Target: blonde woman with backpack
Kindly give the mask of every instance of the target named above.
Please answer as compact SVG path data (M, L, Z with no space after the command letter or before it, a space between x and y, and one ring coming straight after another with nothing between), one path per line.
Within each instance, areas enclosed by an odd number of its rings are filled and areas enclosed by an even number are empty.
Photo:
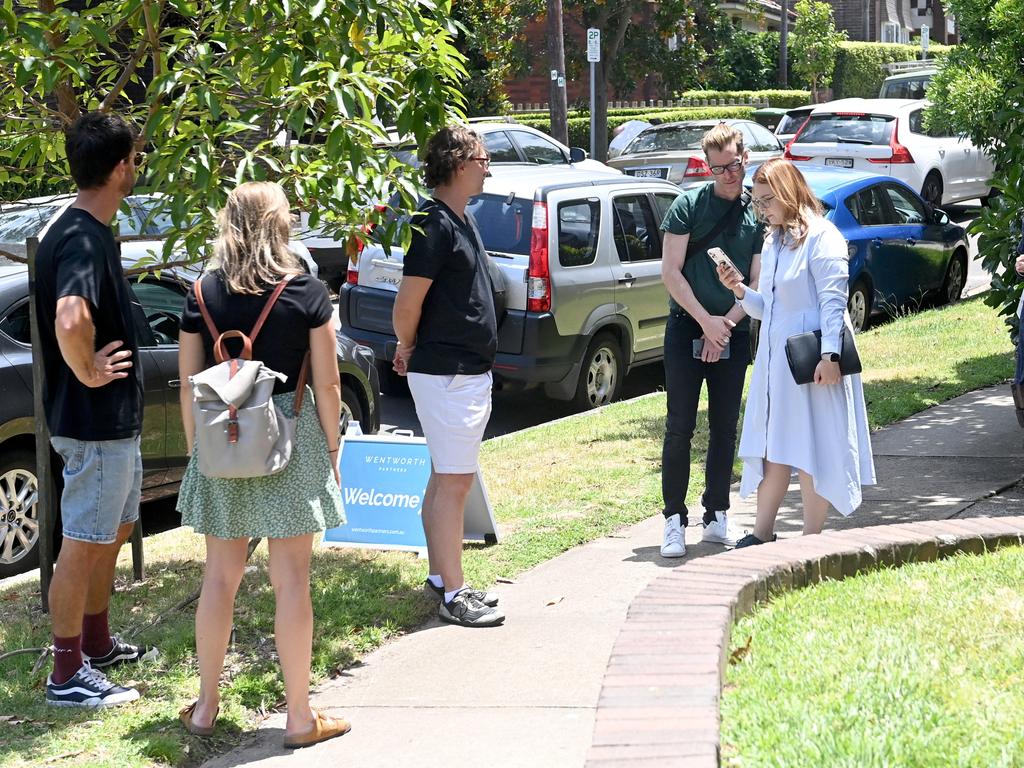
M287 713L284 747L304 747L348 732L348 722L326 716L310 708L309 689L313 619L309 585L309 570L314 534L344 522L337 469L341 396L332 306L323 284L305 273L288 247L290 219L288 200L279 184L251 181L232 191L219 217L219 233L209 268L189 293L181 323L179 363L182 417L191 458L181 485L178 506L184 524L205 535L207 552L204 577L196 615L196 640L201 679L199 699L182 710L180 720L188 731L199 736L212 734L219 709L219 683L233 619L234 599L244 572L249 539L259 536L268 540L271 582L276 596L275 639L286 689ZM285 418L294 419L295 433L289 460L279 472L257 477L214 477L201 472L190 378L214 365L216 334L233 330L251 337L251 359L284 376L274 384L273 401ZM226 357L244 356L240 338L225 339ZM246 441L244 422L240 416L237 442ZM307 367L311 377L311 392L303 380Z

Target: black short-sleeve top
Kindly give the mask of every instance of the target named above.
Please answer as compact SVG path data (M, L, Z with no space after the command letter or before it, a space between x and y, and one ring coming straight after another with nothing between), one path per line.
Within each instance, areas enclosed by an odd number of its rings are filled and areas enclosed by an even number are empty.
M274 305L262 329L253 343L252 358L263 362L269 368L288 377L275 385L274 394L294 392L304 356L309 349L309 331L331 320L334 311L325 286L317 279L305 274L293 277ZM270 286L261 295L230 293L219 269L201 277L204 301L218 331L239 330L249 335L275 286ZM186 332L199 333L202 337L208 365L214 365L213 339L200 313L193 289L189 291L182 316L181 329ZM241 352L241 342L237 339L226 340L226 349L231 356Z
M467 212L463 220L441 201L432 199L424 202L419 208L420 214L413 219L414 230L410 247L404 257L403 276L430 278L432 283L424 299L414 350L409 365L409 371L436 375L483 374L492 368L497 346L497 327L492 283L486 262L488 258L472 215Z

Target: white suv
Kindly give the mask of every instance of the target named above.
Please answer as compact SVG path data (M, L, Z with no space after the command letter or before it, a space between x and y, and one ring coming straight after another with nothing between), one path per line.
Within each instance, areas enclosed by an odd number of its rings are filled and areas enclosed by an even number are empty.
M928 104L925 100L888 99L845 99L818 105L786 149L785 157L795 162L862 170L895 177L917 190L928 203L938 206L975 198L986 200L992 193L990 182L995 168L988 157L967 138L941 135L926 131L923 122L923 113Z
M583 409L606 404L617 397L629 367L662 359L664 330L668 315L668 294L661 280L662 235L659 224L681 190L667 181L581 171L571 168L537 168L507 167L485 181L484 190L468 207L476 220L496 278L499 314L498 345L493 374L501 386L543 386L548 397L574 401ZM402 252L392 247L390 254L371 241L353 259L339 298L339 316L346 335L375 350L385 394L398 394L400 385L391 372L394 336L391 317L395 294L402 280Z

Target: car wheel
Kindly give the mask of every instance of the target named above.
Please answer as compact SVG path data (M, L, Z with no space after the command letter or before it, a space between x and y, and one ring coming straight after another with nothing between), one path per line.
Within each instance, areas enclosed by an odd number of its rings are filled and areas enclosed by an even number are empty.
M365 432L370 428L364 420L363 413L363 406L356 392L350 387L343 386L342 391L342 400L341 407L343 416L347 414L349 423L357 420L362 428L366 424Z
M940 174L936 171L931 171L926 177L922 186L921 195L924 200L934 207L939 207L942 203L943 183Z
M872 305L872 292L866 280L858 279L850 291L848 299L848 309L853 330L858 333L869 328Z
M406 377L401 376L394 371L390 361L377 361L377 366L381 393L387 396L407 398L411 396Z
M994 201L1002 194L1000 190L994 187L990 189L988 194L980 198L981 204L986 207L991 207Z
M954 254L947 267L946 274L941 291L941 301L945 304L953 304L960 300L965 286L967 269L966 262L966 256L962 250L958 250Z
M623 356L620 345L612 335L606 333L597 335L590 344L585 354L575 397L575 404L584 411L608 404L619 397L624 373Z
M0 460L0 578L5 578L37 567L39 560L38 489L34 453L18 450L6 454Z

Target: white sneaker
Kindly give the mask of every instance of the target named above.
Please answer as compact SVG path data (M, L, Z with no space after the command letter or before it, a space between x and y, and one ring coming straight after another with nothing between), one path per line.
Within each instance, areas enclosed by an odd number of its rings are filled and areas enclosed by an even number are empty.
M722 544L728 547L735 547L737 542L745 534L742 530L730 524L725 512L715 512L716 520L711 523L704 523L702 538L703 542Z
M686 554L684 530L681 525L681 516L678 514L668 516L665 520L663 539L663 543L660 550L661 556L669 558L682 557Z

